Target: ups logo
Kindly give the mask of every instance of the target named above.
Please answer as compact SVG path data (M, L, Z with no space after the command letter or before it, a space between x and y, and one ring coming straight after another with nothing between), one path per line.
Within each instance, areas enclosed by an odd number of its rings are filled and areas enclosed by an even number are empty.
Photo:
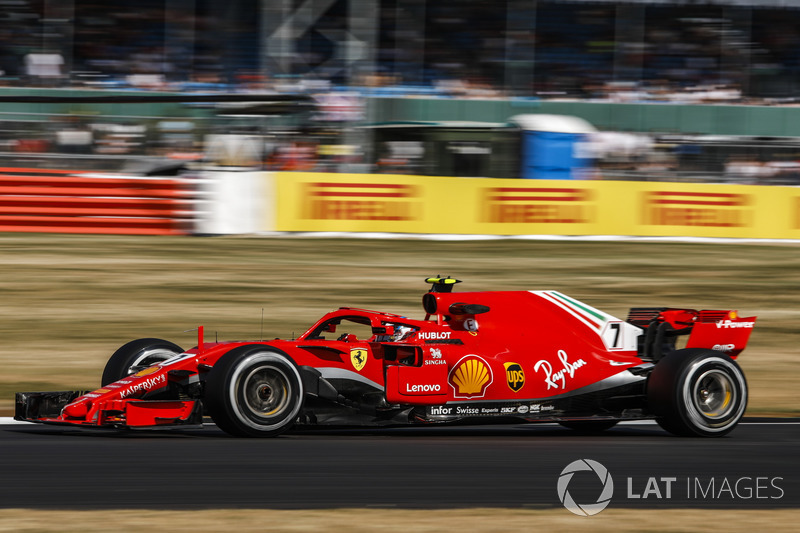
M507 384L512 391L517 392L524 386L525 380L524 372L521 366L517 363L509 362L510 363L503 363L506 370Z

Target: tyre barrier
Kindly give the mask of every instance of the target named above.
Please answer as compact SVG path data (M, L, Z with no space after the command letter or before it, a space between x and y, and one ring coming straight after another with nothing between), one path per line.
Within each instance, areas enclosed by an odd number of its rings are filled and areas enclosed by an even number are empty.
M83 174L75 171L16 168L0 168L0 232L21 232L154 235L184 235L192 232L194 221L194 190L186 178Z

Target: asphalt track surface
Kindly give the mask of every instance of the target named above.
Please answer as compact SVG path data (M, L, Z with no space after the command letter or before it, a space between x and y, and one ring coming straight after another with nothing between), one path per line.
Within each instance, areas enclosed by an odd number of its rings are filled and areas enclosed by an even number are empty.
M0 425L0 508L66 509L329 508L349 507L428 508L486 507L535 508L561 507L556 483L565 467L578 459L592 459L606 467L614 484L611 506L631 508L662 507L767 509L800 507L800 419L748 419L728 436L717 439L673 438L651 423L623 424L601 435L582 435L555 425L461 426L372 430L320 430L297 432L272 439L240 439L229 437L211 424L202 429L161 432L88 431L28 424ZM566 485L569 496L579 503L595 503L604 488L594 471L578 471Z

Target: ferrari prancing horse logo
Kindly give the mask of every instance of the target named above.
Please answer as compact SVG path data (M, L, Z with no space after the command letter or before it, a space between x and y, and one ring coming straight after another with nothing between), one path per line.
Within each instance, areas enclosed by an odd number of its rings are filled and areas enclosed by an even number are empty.
M356 370L360 372L364 367L367 361L367 350L363 348L352 348L350 351L351 362Z

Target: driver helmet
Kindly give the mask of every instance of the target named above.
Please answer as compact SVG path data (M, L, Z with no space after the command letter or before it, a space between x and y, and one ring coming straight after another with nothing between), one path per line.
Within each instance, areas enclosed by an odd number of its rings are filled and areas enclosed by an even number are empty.
M403 340L409 336L414 330L412 327L400 325L396 325L394 331L394 332L391 338L395 342Z

